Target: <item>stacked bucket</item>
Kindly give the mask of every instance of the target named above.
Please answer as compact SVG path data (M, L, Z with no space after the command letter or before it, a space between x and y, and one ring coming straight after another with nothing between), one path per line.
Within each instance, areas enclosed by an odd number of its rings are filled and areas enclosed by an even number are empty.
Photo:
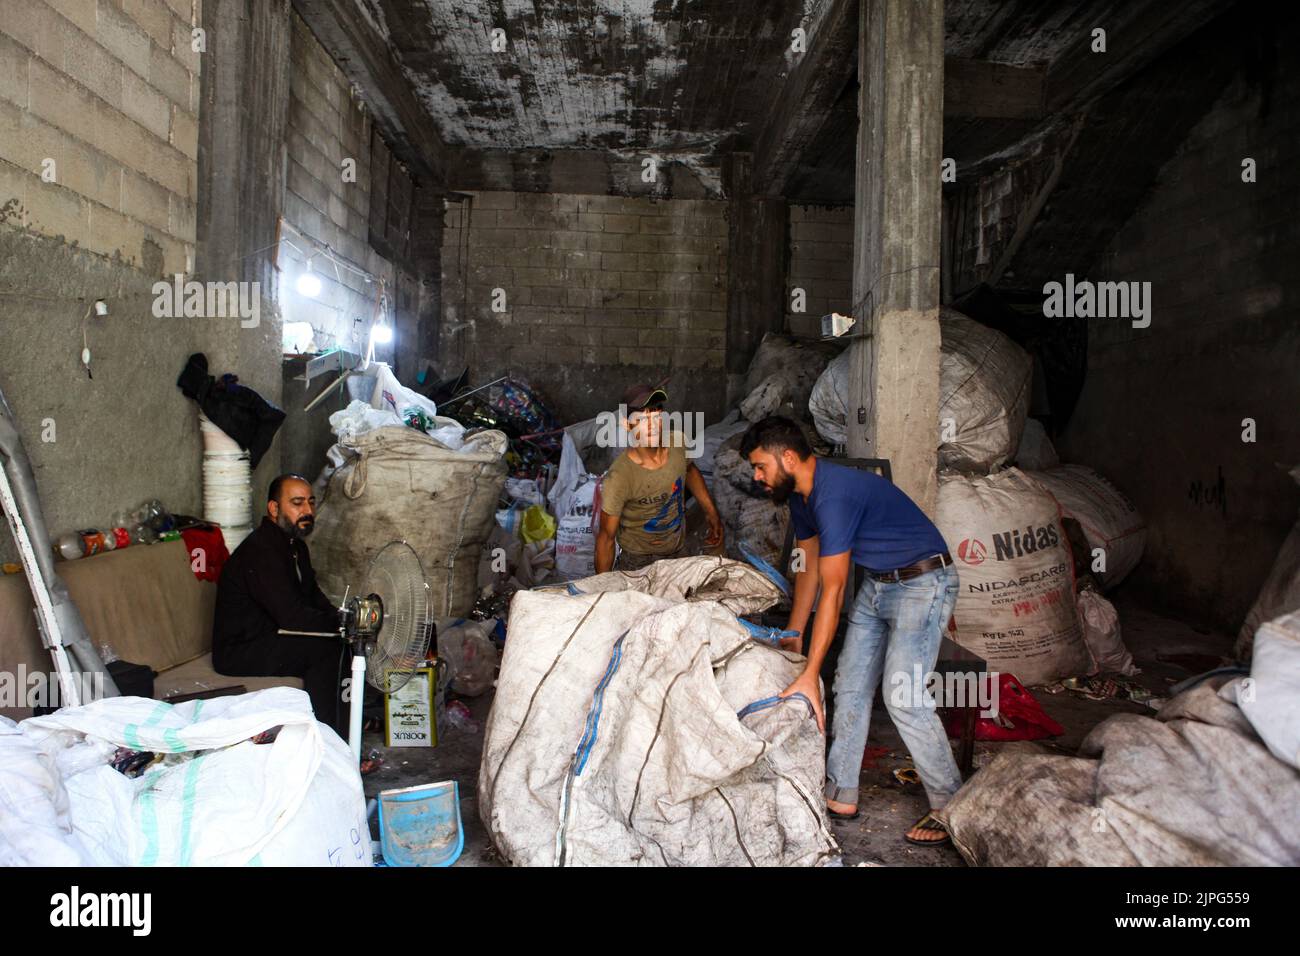
M204 445L202 470L203 478L203 518L221 527L227 549L232 553L251 531L251 471L249 454L201 412L199 416L200 430Z

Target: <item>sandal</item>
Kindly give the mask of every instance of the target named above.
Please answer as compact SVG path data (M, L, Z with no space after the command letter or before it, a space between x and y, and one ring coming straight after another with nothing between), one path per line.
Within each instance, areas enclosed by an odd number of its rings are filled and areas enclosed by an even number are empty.
M860 818L860 810L856 809L851 813L842 813L832 810L828 806L827 813L830 818L839 821L851 821Z
M931 840L916 839L905 834L905 839L910 843L920 846L941 846L950 843L950 837L946 828L931 812L927 812L912 828L927 831L938 831L944 834L943 839Z

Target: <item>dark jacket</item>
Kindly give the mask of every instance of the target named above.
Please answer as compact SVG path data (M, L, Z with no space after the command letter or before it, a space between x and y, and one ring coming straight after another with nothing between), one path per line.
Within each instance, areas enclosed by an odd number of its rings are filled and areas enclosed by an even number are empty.
M208 374L207 357L202 353L194 353L190 357L176 384L186 396L196 401L208 419L250 454L250 467L255 469L271 444L276 432L285 418L285 412L269 402L251 388L238 384L237 376L226 374L219 380Z
M277 629L324 632L338 631L338 612L317 584L306 543L287 534L268 517L264 517L260 525L239 546L223 567L218 583L213 632L213 659L218 668L223 649L248 642L278 638Z

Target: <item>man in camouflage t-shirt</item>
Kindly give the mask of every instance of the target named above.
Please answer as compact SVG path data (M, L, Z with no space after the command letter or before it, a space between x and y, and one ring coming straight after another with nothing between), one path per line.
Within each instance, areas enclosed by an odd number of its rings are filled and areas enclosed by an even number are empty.
M699 470L686 459L683 437L678 431L665 435L662 428L662 407L667 398L664 390L643 385L629 388L622 400L629 414L621 423L628 432L632 446L615 460L602 480L600 525L596 542L595 571L600 574L615 568L634 571L660 559L685 556L685 522L684 491L689 490L699 503L711 530L705 542L712 547L722 544L723 525ZM620 550L615 563L615 540Z

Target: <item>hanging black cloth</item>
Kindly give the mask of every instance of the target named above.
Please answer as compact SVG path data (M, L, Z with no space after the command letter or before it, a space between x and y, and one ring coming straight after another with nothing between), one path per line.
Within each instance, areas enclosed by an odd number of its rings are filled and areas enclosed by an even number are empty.
M195 353L190 356L176 384L186 396L196 401L208 419L249 452L251 468L255 468L271 444L275 434L285 417L285 412L267 401L254 390L239 384L236 376L226 373L219 381L208 373L208 363L205 353Z

